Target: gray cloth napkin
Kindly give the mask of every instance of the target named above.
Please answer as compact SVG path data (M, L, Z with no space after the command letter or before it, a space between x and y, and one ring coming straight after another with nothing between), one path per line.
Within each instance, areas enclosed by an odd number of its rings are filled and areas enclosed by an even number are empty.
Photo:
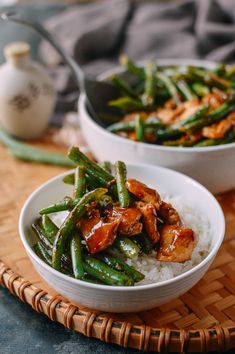
M196 0L148 1L106 0L95 3L71 7L46 21L45 25L58 39L68 53L72 55L88 74L96 75L118 64L119 53L126 53L134 60L166 58L199 58L218 61L235 62L235 0ZM59 108L64 110L73 109L78 91L71 79L69 69L62 64L61 60L48 43L42 42L40 49L41 60L52 70L59 96Z

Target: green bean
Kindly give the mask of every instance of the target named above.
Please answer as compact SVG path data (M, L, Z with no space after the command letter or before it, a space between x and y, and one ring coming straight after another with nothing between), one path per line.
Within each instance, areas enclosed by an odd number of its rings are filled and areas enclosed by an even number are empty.
M52 266L52 251L48 249L46 249L45 245L40 241L38 241L37 244L34 245L33 248L35 252L38 256L40 258L47 264L50 266ZM65 259L63 256L62 261L62 266L61 271L65 274L69 275L70 276L72 275L71 271L71 267L68 261L68 259Z
M211 146L220 145L221 143L221 139L205 139L201 141L194 146L198 147L202 147Z
M196 96L202 97L206 96L210 91L208 87L204 85L199 82L196 82L192 84L192 87L193 91L198 95Z
M191 100L195 98L195 96L188 85L187 84L184 80L181 80L177 82L177 86L184 96L186 100Z
M80 200L74 208L69 214L65 221L64 221L57 234L53 245L52 264L53 268L60 270L61 268L61 258L63 253L64 253L67 241L70 236L76 229L76 224L81 217L83 216L86 211L86 206L87 204L99 199L103 194L107 193L107 189L99 188L85 194Z
M102 255L98 255L99 259L105 263L106 264L113 269L115 269L115 270L120 272L124 272L123 268L120 263L116 262L116 259L118 258L105 254L100 254ZM125 263L124 260L123 262Z
M132 120L128 122L120 122L110 125L107 129L112 132L127 131L125 132L133 131L135 130L135 126L136 126L135 120ZM158 118L151 116L149 116L144 122L144 127L147 128L162 127L163 125L163 124Z
M120 64L126 68L127 70L135 75L141 79L139 80L144 80L145 78L145 72L144 68L138 67L134 64L134 63L127 55L123 54L120 57Z
M109 106L117 108L126 113L127 112L131 112L135 111L142 110L144 107L143 103L138 99L135 99L128 96L124 96L108 102L108 104Z
M105 252L111 256L112 256L116 257L120 259L124 259L126 258L124 254L117 249L117 248L112 245L106 249Z
M52 244L54 242L56 235L58 231L58 228L54 223L47 215L43 215L42 218L42 227L45 234Z
M91 169L93 169L97 174L101 176L107 181L111 181L113 178L113 176L102 168L96 163L90 159L84 154L82 153L78 147L73 147L69 150L68 154L69 158L76 164L80 164L84 166L88 171Z
M143 247L141 243L139 238L137 237L140 235L131 237L131 239L139 248L141 253L145 252L143 251Z
M221 89L225 90L230 87L231 87L231 83L227 80L223 78L223 79L215 75L216 74L212 72L201 68L195 67L188 67L188 69L189 73L193 75L195 78L200 80L207 85L218 87Z
M86 175L85 177L86 181L86 185L91 188L98 188L100 185L100 183L93 177L89 175ZM67 175L63 178L63 181L65 184L74 185L75 181L75 175L76 174L72 173Z
M79 165L84 167L86 171L86 172L90 179L92 188L93 190L95 185L99 187L104 187L109 189L109 192L115 200L117 197L117 190L116 186L114 177L112 175L102 168L97 164L91 160L85 155L76 147L72 147L69 151L68 155L70 159Z
M55 224L51 221L52 224L51 223L50 228L53 227L57 228L52 231L54 235L53 239L52 241L51 236L52 234L47 233L44 228L40 228L38 225L34 224L32 224L32 227L36 233L41 244L41 245L46 251L49 257L51 258L52 256L53 242L55 238L56 232L55 234L56 229L58 230L58 229ZM71 261L67 255L65 254L63 254L61 259L64 270L71 272L70 271L71 265ZM49 229L47 225L47 227L47 232ZM52 226L53 223L54 226ZM50 220L48 217L47 218Z
M208 114L207 119L210 120L219 120L221 119L235 109L235 100L234 98L230 98L230 99L215 110L212 112Z
M39 212L40 215L49 214L53 213L67 210L71 210L77 203L78 201L77 199L73 199L67 196L61 201L46 207L41 209Z
M137 114L135 120L135 127L136 137L137 141L142 141L143 143L145 136L144 137L145 130L145 126L144 121L141 115L139 114Z
M232 87L230 86L232 86L230 81L225 78L222 78L218 76L214 73L213 72L209 72L207 73L208 77L208 81L210 80L214 86L216 86L223 90L225 90Z
M75 200L78 200L85 194L86 190L85 172L85 168L82 166L77 166L75 170L75 174L74 191L73 196Z
M140 249L130 238L126 237L119 237L115 240L114 244L114 248L115 247L125 255L126 257L131 259L135 257L140 253Z
M153 250L153 246L151 241L149 237L145 234L143 233L137 236L133 237L132 238L135 243L136 240L137 244L141 250L142 251L146 254L148 254Z
M112 174L112 167L113 167L110 161L103 161L99 163L99 166L105 170L107 172L111 174Z
M41 259L47 264L51 266L52 265L52 261L51 258L46 249L40 241L38 241L33 247L34 250L38 257Z
M158 72L156 75L158 79L162 81L165 86L168 90L170 94L175 101L177 105L177 106L181 104L181 102L178 96L177 90L174 84L170 78L163 73L162 72Z
M74 165L65 155L44 149L37 148L21 142L11 137L5 132L2 130L0 130L0 143L1 143L9 148L9 152L15 157L19 159L36 162L40 162L48 164L52 164L57 165L74 167Z
M231 100L224 103L218 108L212 112L207 115L207 117L199 119L188 124L184 126L186 130L191 133L195 131L199 130L205 126L207 126L220 121L221 120L232 111L235 109L235 100Z
M213 71L216 75L222 76L226 76L226 65L223 63L219 63Z
M230 65L226 66L226 75L228 79L230 79L234 78L235 72L235 65Z
M144 121L145 127L146 128L150 128L163 127L164 125L160 119L154 116L151 116L151 115Z
M84 270L82 262L81 242L81 238L79 233L77 230L72 236L70 242L70 249L72 262L73 272L76 279L79 279L83 277L85 273Z
M154 132L154 133L158 139L162 141L164 140L177 138L181 136L183 134L181 130L172 128L170 127L168 127L164 129L159 129Z
M83 265L86 272L93 277L98 279L102 281L106 284L108 285L125 286L129 286L133 285L133 282L131 278L127 275L123 273L117 271L111 268L103 262L93 257L89 256L84 256L83 261L84 259Z
M137 94L126 82L116 75L114 75L111 79L111 80L117 88L119 88L122 93L132 97L134 98L138 98L138 96Z
M50 257L52 256L53 244L53 243L46 233L45 234L45 230L34 224L33 223L32 227L36 233L41 243L46 249ZM70 268L71 264L71 261L67 254L63 254L62 257L62 262L64 267ZM58 228L57 229L58 231Z
M138 282L144 279L145 276L134 268L130 266L125 262L122 260L115 257L113 257L109 255L104 255L102 256L101 257L102 261L106 263L109 266L118 271L121 271L125 273L129 276L131 277L134 282Z
M187 73L193 78L197 78L202 81L206 80L205 79L205 75L207 74L207 70L204 68L193 66L187 66Z
M153 105L155 98L156 89L155 84L156 65L152 64L147 65L145 69L145 83L144 92L142 96L142 100L145 106Z
M196 121L201 118L207 113L209 106L208 104L204 104L193 114L189 117L182 120L181 120L177 126L178 127L185 126L189 123Z
M52 152L47 150L33 148L35 147L26 146L25 147L11 148L9 150L10 154L14 156L15 158L26 161L37 162L41 163L57 165L69 167L74 167L73 163L67 159L67 157L61 154Z
M86 276L82 278L82 282L83 281L94 284L106 284L100 280Z
M121 207L126 208L129 206L130 200L129 192L125 184L126 182L126 168L125 163L121 161L117 161L115 164L116 181L117 185L117 189L119 201Z
M94 176L88 174L87 173L85 177L87 189L92 190L90 189L94 189L100 187L100 184Z
M44 246L48 249L52 249L52 245L50 241L43 233L41 229L39 229L39 227L35 224L34 223L30 226L32 226L32 228L35 232L37 236L41 243L43 243Z
M122 122L115 123L109 126L107 129L111 132L115 133L121 131L127 132L134 131L135 127L135 121L124 122L120 121Z
M96 180L99 182L101 187L108 187L110 182L115 178L109 173L92 161L85 155L76 147L72 147L69 151L68 155L71 160L75 163L79 165L84 167L86 169L86 173L90 175Z

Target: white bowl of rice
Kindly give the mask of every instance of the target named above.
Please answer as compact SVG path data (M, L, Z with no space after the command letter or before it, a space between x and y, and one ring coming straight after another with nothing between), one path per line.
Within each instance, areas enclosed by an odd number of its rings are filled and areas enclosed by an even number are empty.
M72 192L72 187L67 185L62 182L63 177L71 171L59 175L45 183L35 191L31 195L25 203L21 212L19 223L20 236L27 253L35 268L45 281L59 293L76 303L80 305L107 312L136 312L150 309L168 302L180 296L194 286L203 276L213 261L223 240L225 229L225 223L223 213L217 201L210 192L196 181L178 172L166 168L148 165L131 165L127 164L128 177L135 178L158 191L164 200L172 203L179 213L185 226L192 228L198 238L198 242L193 252L191 260L184 263L173 263L157 261L154 254L139 256L127 262L145 275L144 280L131 287L101 285L89 283L69 277L50 267L35 254L32 247L36 241L30 227L38 216L38 210L61 199ZM53 214L53 220L59 226L66 216L66 212L62 214Z

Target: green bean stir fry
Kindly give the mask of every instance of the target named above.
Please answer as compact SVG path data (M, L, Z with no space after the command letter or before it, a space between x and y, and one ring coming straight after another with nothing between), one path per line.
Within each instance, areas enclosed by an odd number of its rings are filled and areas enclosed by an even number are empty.
M235 141L235 66L228 66L224 64L218 64L212 71L201 67L187 66L159 66L153 62L144 67L139 67L124 54L120 60L129 78L121 75L115 75L109 79L120 89L120 97L107 103L108 105L117 109L119 118L113 117L115 123L108 123L107 129L111 132L131 140L166 146L199 147L227 144Z
M98 165L91 160L76 147L72 147L67 155L73 163L77 165L75 172L67 175L63 178L63 182L73 186L73 192L71 196L65 196L64 199L39 211L39 216L32 226L38 240L33 247L36 254L51 267L69 276L88 282L119 286L131 286L144 279L144 274L128 263L128 259L132 261L136 256L154 254L159 261L183 262L190 259L192 251L196 243L192 229L183 227L177 211L169 204L162 201L157 191L134 179L128 178L125 163L118 160L113 167L108 161ZM53 222L53 213L59 213L67 210L67 216L59 227ZM174 246L169 253L169 246L171 242Z

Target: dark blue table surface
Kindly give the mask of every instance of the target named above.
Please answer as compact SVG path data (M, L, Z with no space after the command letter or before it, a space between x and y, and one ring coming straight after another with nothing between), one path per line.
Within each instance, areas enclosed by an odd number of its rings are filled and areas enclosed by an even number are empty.
M0 354L55 354L75 354L79 353L84 354L97 354L101 353L110 354L140 354L139 350L125 349L115 345L104 343L99 340L92 338L88 338L81 334L64 328L63 326L50 320L45 315L40 315L36 312L28 305L20 301L5 289L0 286ZM235 350L225 353L228 354L234 354Z

